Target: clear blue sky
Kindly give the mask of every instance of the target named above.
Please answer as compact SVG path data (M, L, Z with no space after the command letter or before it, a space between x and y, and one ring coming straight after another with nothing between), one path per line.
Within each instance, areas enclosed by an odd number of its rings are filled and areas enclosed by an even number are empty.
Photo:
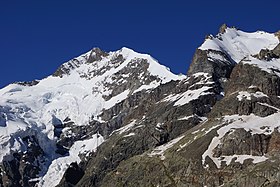
M117 50L124 46L131 48L139 52L148 53L165 65L171 68L174 73L186 73L195 50L203 41L206 34L216 34L220 25L226 23L246 31L264 30L270 32L274 32L280 29L279 16L280 1L274 0L258 1L240 0L225 1L181 0L147 0L135 1L109 0L105 1L85 0L0 0L0 88L14 81L27 81L35 79L40 79L53 73L60 64L95 47L99 47L107 52Z

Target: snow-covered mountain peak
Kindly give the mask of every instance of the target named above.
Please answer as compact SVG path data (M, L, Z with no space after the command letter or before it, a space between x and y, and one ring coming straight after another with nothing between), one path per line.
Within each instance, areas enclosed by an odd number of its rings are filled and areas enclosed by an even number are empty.
M38 142L45 152L50 153L50 157L55 157L56 125L67 119L79 126L83 126L88 125L90 120L103 121L99 116L103 110L107 110L126 99L129 96L137 92L152 89L163 83L166 83L172 80L181 80L185 76L177 76L170 72L166 67L161 65L149 55L141 54L127 48L123 48L117 51L108 53L103 51L98 48L93 48L92 50L63 64L53 75L30 84L24 83L11 84L0 90L0 141L3 151L0 152L0 161L15 151L24 151L24 146L21 141L21 138L25 137L27 133L36 135ZM13 146L13 150L9 149Z
M267 49L271 50L276 47L279 43L279 39L275 34L269 33L262 31L250 32L246 32L232 28L226 27L223 33L220 33L214 37L208 37L204 42L198 49L205 50L209 50L220 51L225 53L229 56L237 63L243 59L248 57L252 55L255 55L259 53L261 49Z
M65 63L59 67L57 71L52 76L58 77L62 77L69 74L74 71L79 73L83 77L90 79L103 74L107 75L111 73L115 73L123 68L131 66L133 68L136 63L142 67L147 65L144 64L148 64L147 68L148 67L147 71L152 75L157 77L163 81L163 82L167 82L171 80L176 80L181 79L184 77L179 77L170 72L170 70L164 66L159 64L154 58L147 54L142 54L134 51L126 47L124 47L119 50L112 52L107 53L103 51L98 48L94 48L90 51L75 58Z

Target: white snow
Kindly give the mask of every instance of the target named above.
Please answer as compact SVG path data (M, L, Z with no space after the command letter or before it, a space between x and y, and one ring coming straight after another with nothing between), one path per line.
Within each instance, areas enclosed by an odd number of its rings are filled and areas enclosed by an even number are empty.
M264 156L260 156L244 155L234 155L230 156L222 156L224 157L220 160L226 162L226 165L229 165L232 161L233 159L236 162L238 162L242 164L243 164L245 160L249 159L253 159L252 160L253 163L257 163L262 162L268 159L268 158Z
M192 75L192 76L196 78L201 77L201 79L197 82L188 88L191 88L196 85L204 85L203 87L196 89L192 90L190 89L183 93L178 94L174 95L169 95L162 100L164 102L172 102L176 101L174 104L174 106L182 106L190 102L190 101L198 99L200 96L205 95L213 94L214 93L208 91L212 88L211 85L215 82L210 81L211 77L208 73L199 72Z
M116 132L120 133L118 134L123 134L123 133L128 131L133 127L136 125L136 120L131 121L129 124L128 124L116 130L111 133L112 134Z
M273 73L280 76L280 72L274 71L274 69L280 69L280 60L275 58L269 61L269 62L252 57L259 53L261 49L267 49L271 50L275 48L279 43L278 37L273 34L259 31L250 33L237 30L233 28L227 28L225 33L219 34L215 37L206 39L204 43L198 49L205 50L211 49L214 50L224 52L230 56L232 60L236 63L240 63L241 62L246 64L250 64L256 66L269 73ZM215 59L225 61L221 55L215 54L210 52L208 55L208 60Z
M224 51L237 63L241 61L243 59L248 57L252 55L258 54L261 49L273 49L279 42L278 38L273 34L268 33L264 32L257 32L249 33L234 29L235 28L227 28L224 34L219 34L218 36L211 39L206 39L204 43L199 47L199 49L204 50L210 49L218 51ZM217 56L214 57L216 58L221 59L221 57ZM213 57L212 53L210 56L212 56Z
M172 102L177 101L174 104L174 106L181 106L186 104L193 100L195 100L199 98L200 96L205 95L214 94L211 92L207 92L208 90L212 88L213 87L206 86L202 86L204 87L194 90L187 90L186 92L174 95L169 95L162 100L164 102Z
M180 148L176 150L177 152L181 150L191 143L193 141L189 140L188 142L182 145L180 144L179 146Z
M79 164L81 160L79 156L81 154L88 156L88 154L94 151L96 151L97 147L102 144L104 140L102 136L98 134L95 134L91 139L80 141L75 142L73 146L71 147L69 152L69 156L61 157L53 160L50 166L49 167L47 172L44 176L40 181L38 185L40 187L47 187L54 186L58 185L64 174L64 173L69 166L72 162L76 162Z
M134 93L139 92L139 91L152 89L157 87L161 84L159 83L161 82L153 81L148 85L143 85L138 88L139 89L134 90L133 94Z
M164 160L165 158L164 153L166 150L171 148L172 146L173 148L173 145L180 141L184 136L185 135L178 137L174 139L163 145L156 147L152 152L148 154L149 157L158 156L160 156L161 160Z
M218 135L218 136L214 137L211 142L208 148L204 153L202 156L202 163L205 164L205 160L207 156L212 159L215 164L219 169L221 166L221 162L224 161L230 162L234 157L238 157L235 155L227 157L223 156L218 158L213 156L213 149L217 147L221 142L221 140L225 135L228 132L235 129L239 129L241 128L247 131L251 132L252 136L254 134L263 134L267 135L273 133L274 129L280 127L280 123L279 119L280 117L280 113L276 113L266 117L262 117L256 116L253 114L246 116L240 116L236 115L230 116L225 116L224 119L225 122L229 123L229 124L222 127L217 131ZM265 156L257 157L250 155L239 155L239 159L238 159L241 163L242 159L240 158L253 159L254 163L261 162L265 160L266 158Z
M247 64L253 65L259 67L260 69L269 73L273 73L280 77L280 73L277 71L273 71L275 70L279 70L280 68L280 59L277 59L275 58L269 61L264 61L251 57L250 56L248 61L242 61L242 63Z
M250 93L246 91L240 91L239 93L238 91L237 99L240 101L244 100L242 99L251 100L251 98L252 96L258 98L264 97L268 97L267 95L263 93L258 91L255 93Z
M138 58L147 59L149 64L148 70L151 74L152 75L159 77L162 81L163 84L172 80L181 80L185 78L185 76L181 76L175 75L172 73L171 73L169 69L164 66L159 64L157 60L150 56L151 55L137 53L132 50L125 47L124 47L120 50L124 57L131 60L132 59Z
M160 127L164 124L162 123L157 123L156 128L162 128Z
M208 73L202 72L197 72L199 73L195 73L191 76L194 76L196 78L203 76L204 77L211 77Z
M257 86L252 85L248 87L250 89L257 88Z
M194 117L194 115L189 115L191 116L187 116L180 118L178 118L179 122L181 120L188 120Z
M201 131L199 130L195 130L197 131L194 131L190 134L196 134Z
M227 61L224 56L221 55L216 53L211 52L206 56L208 56L208 60L214 60L212 59L223 61Z
M122 137L127 137L134 136L136 134L134 133L130 133L124 136Z
M214 126L213 126L205 131L204 135L208 134L210 132L218 127L222 125L223 124L219 124ZM205 130L205 129L204 128L204 130Z
M211 76L207 73L199 72L192 75L196 78L199 77L201 77L201 79L199 80L200 81L193 84L189 87L189 89L197 85L201 85L208 86L206 85L210 86L215 83L214 81L210 81L212 77L213 76Z
M124 92L120 93L120 94L113 97L109 100L105 102L104 107L104 109L108 109L112 107L118 103L126 99L129 93L129 90L125 90Z
M174 104L174 106L181 106L186 104L193 100L197 99L201 96L203 95L207 95L212 94L211 92L207 92L208 90L212 88L213 87L204 86L203 87L195 90L188 90L184 93L183 94L179 94L176 99L179 98L179 100L177 100Z

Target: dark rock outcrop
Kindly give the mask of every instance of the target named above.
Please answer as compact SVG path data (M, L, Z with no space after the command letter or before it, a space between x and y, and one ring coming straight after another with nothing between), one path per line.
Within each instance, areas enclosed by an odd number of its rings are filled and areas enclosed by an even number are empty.
M235 62L230 59L228 55L224 53L219 51L210 50L204 51L206 50L197 49L195 53L187 74L190 75L200 72L209 73L214 79L227 78L229 77L232 70L235 64ZM216 54L221 56L225 59L223 60L224 61L209 57L210 52L211 53Z
M256 55L257 58L261 60L264 60L269 61L273 59L274 58L280 58L280 44L278 44L273 50L265 49L261 49L261 50L258 55Z
M44 153L42 149L39 145L38 141L35 136L27 136L21 139L26 146L27 151L23 152L15 153L11 156L8 155L7 157L3 159L3 165L0 167L6 172L2 173L2 180L3 184L6 184L3 186L11 186L11 187L15 186L19 187L24 186L35 186L35 185L37 181L32 179L38 178L41 170L40 166L41 165L39 164L44 162Z
M84 171L79 166L76 162L75 163L71 163L69 167L65 172L63 179L60 183L60 186L69 187L75 186L83 176L84 175Z

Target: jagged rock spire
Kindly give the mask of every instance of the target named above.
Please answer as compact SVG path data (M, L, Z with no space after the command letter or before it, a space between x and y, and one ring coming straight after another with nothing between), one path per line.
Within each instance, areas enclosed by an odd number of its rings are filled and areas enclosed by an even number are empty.
M228 27L225 23L224 24L223 23L219 29L219 33L224 34L222 33L226 33L225 32Z

